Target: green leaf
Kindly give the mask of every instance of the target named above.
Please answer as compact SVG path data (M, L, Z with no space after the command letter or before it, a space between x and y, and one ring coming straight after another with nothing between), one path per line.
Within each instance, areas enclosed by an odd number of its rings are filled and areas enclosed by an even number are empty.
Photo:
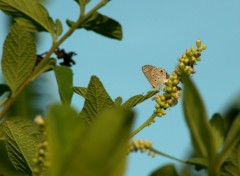
M59 36L62 34L62 24L60 20L58 19L57 18L55 24L56 22L56 35Z
M0 96L1 96L6 92L11 91L9 87L5 84L0 84Z
M37 145L39 144L41 138L39 133L37 129L31 121L24 119L16 117L12 117L13 120L8 120L4 122L3 127L3 131L6 137L6 143L7 147L8 155L12 163L17 170L27 174L31 176L33 169L36 165L33 161L33 160L37 155L38 149Z
M236 176L240 175L240 142L232 151L229 157L224 163L222 166L221 171L221 175L228 176Z
M0 160L0 175L3 176L25 176L27 175L23 173L16 170L13 166L7 154L7 152L5 142L4 140L0 140L0 157L1 155Z
M99 79L95 76L92 76L89 84L87 89L87 93L85 99L84 106L81 112L80 111L80 116L87 124L91 124L95 119L97 114L102 111L106 109L112 108L114 105L114 103L104 88L102 84Z
M186 159L186 163L190 164L195 165L196 169L197 170L204 169L208 168L208 162L206 158L198 157L199 158L194 157L196 158L191 158L187 160Z
M121 106L122 102L122 96L121 98L120 96L116 98L114 102L116 104L114 105Z
M159 168L149 175L152 176L178 176L178 174L174 166L175 165L170 164L166 164L168 165L165 165Z
M159 92L157 91L150 91L145 95L138 95L134 96L129 99L124 103L123 104L122 106L130 108L132 108L146 100L150 98L157 93Z
M87 92L87 88L83 87L73 87L73 91L84 98L86 98Z
M221 152L218 158L219 162L217 162L222 164L225 160L230 154L235 146L240 142L240 137L239 139L240 133L240 115L238 115L234 121L230 129L224 142L224 144Z
M11 89L13 93L23 84L30 75L35 64L36 60L36 49L34 39L31 33L28 32L24 30L24 27L16 24L13 26L4 43L3 51L2 64L2 69L4 77L7 83Z
M191 136L191 138L195 151L199 157L201 157L208 158L210 162L213 160L216 154L217 150L217 144L214 137L213 131L209 122L208 119L204 105L204 104L200 95L196 87L189 77L185 76L183 76L183 82L184 86L183 95L183 105L185 117L185 119L190 130Z
M17 21L24 18L25 24L27 20L37 27L39 31L46 31L50 32L53 37L54 31L54 24L52 19L49 15L47 11L39 2L39 1L34 0L28 1L30 0L0 0L0 9L6 13L14 17L14 18Z
M122 29L121 24L113 19L112 19L97 12L96 12L86 19L85 18L85 22L78 28L85 28L86 30L90 30L102 35L113 39L122 40ZM74 24L75 23L70 20L66 20L67 23L70 27L74 25Z
M67 163L70 158L68 158L71 152L76 152L75 150L74 141L75 143L77 137L81 136L83 129L84 129L81 120L78 116L77 112L67 105L56 105L52 107L48 110L47 117L47 130L48 134L49 152L50 156L49 156L51 163L51 173L50 175L54 176L62 175L60 171L65 168L64 164Z
M224 138L224 121L221 115L219 114L214 114L210 121L210 125L212 126L214 138L215 138L216 144L217 149L218 149L222 146Z
M53 70L55 68L56 64L56 59L52 58L51 58L41 67L34 68L39 70L35 73L35 74L31 76L31 80L35 80L35 78L37 78L40 74L45 72L48 71Z
M131 111L123 109L115 109L107 110L97 115L96 121L90 127L83 126L81 120L78 116L77 112L66 105L55 105L49 109L47 117L47 127L51 166L51 176L69 176L67 175L75 176L82 175L86 176L99 175L97 176L106 175L115 175L113 173L117 168L119 176L124 171L119 169L119 165L122 164L126 157L127 142L129 138L130 129L133 121L133 114Z
M91 1L89 0L73 0L75 1L79 4L81 4L79 5L83 8Z
M72 88L73 80L73 75L72 71L69 67L63 66L56 66L54 70L55 71L55 75L57 80L59 92L60 93L61 101L64 103L69 104L71 103L71 99L73 94Z

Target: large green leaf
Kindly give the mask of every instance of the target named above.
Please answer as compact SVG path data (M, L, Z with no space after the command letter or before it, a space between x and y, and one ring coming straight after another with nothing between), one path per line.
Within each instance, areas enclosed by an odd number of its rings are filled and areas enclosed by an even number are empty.
M101 176L110 175L112 176L123 175L124 167L121 166L126 158L126 152L127 142L129 138L130 129L133 121L133 113L128 110L122 109L115 109L107 110L97 115L96 121L87 128L83 126L81 120L76 112L68 106L64 105L58 105L51 108L48 113L47 120L47 126L51 166L51 176L69 176L67 175L76 176L80 175L89 176L96 175ZM116 175L116 170L118 171ZM122 170L118 169L122 168Z
M85 99L84 106L81 112L80 113L80 117L88 124L92 123L95 119L97 114L102 111L106 109L112 108L114 105L114 103L104 88L102 84L99 79L95 76L92 76L89 84L87 89L87 93Z
M157 93L159 92L157 91L150 91L145 95L138 95L134 96L129 99L124 103L123 104L122 106L130 108L132 108L137 105L150 98Z
M63 66L56 66L54 70L55 71L55 75L57 80L59 92L60 93L61 101L64 103L70 104L71 103L71 99L73 94L72 86L73 82L73 75L72 71L69 67Z
M84 23L78 28L84 28L88 30L90 30L107 37L119 40L122 40L122 29L121 24L113 19L110 18L97 12L94 13L86 19L85 18ZM67 20L67 23L70 27L74 25L75 23L69 20Z
M149 175L152 176L178 176L178 174L175 167L173 165L169 164L165 165L159 168Z
M50 32L53 37L54 31L54 24L46 9L38 2L40 1L32 0L0 0L0 9L6 13L14 17L15 20L21 23L32 23L32 25L37 27L39 31L46 31Z
M65 168L64 164L69 160L68 156L69 156L71 152L77 152L73 150L75 149L74 143L76 138L81 136L82 132L84 128L80 119L77 112L67 105L55 105L49 109L47 116L47 129L48 135L49 149L50 155L49 157L52 164L51 165L51 175L54 176L62 175L60 171L64 168Z
M38 145L41 139L41 135L39 133L37 129L31 121L25 119L14 117L13 120L6 120L3 125L3 131L6 137L6 140L8 155L12 163L16 169L20 171L29 175L31 175L36 163L33 162L33 160L37 155L38 149L37 145Z
M32 34L24 30L24 27L20 25L17 24L13 25L13 26L4 43L2 62L2 69L4 77L6 81L11 89L13 93L21 86L24 81L28 78L31 73L36 61L36 49L34 41Z
M221 175L224 176L239 176L240 174L240 142L231 152L230 156L228 158L224 163L221 169Z
M216 154L217 150L217 143L215 140L213 131L209 122L208 119L204 105L204 104L200 95L196 87L189 77L185 76L183 76L183 82L184 86L183 95L183 105L185 117L185 119L190 130L191 135L191 139L195 150L197 153L199 157L208 158L208 162L212 162Z

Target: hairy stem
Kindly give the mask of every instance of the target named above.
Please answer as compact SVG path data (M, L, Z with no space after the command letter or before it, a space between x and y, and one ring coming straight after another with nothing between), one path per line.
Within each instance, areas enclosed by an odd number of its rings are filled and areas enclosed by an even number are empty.
M134 136L144 128L147 126L149 126L154 120L156 116L155 114L152 114L147 120L136 129L130 134L130 137L133 137Z

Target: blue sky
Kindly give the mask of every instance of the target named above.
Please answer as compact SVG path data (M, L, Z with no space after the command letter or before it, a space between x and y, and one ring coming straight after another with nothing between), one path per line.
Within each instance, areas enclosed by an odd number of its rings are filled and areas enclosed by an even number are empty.
M112 0L109 4L101 9L100 12L117 20L122 24L123 32L123 41L118 41L106 38L89 31L81 30L77 31L61 46L67 50L75 51L78 55L74 57L77 63L73 68L74 76L74 85L79 86L87 86L91 75L97 75L101 80L112 98L122 96L124 100L134 95L144 93L152 88L141 71L141 67L146 64L149 64L162 67L171 74L177 64L177 60L186 49L194 45L196 40L200 38L208 47L202 54L202 60L196 67L196 74L192 77L196 84L201 94L206 105L209 116L216 112L223 112L224 108L230 103L233 98L240 95L240 60L239 56L240 46L240 1L236 0L227 1L207 0L198 1L192 0L172 1L174 0L164 1L155 0L149 1L141 1L137 0L123 1ZM139 138L151 140L155 148L182 159L186 158L186 153L191 149L189 135L183 116L181 102L175 107L171 108L164 117L157 119L153 125L145 129L133 138L139 139ZM152 171L163 164L170 163L178 164L171 160L158 156L151 158L146 154L134 153L130 155L127 172L127 176L137 175L142 176L148 175ZM66 18L73 20L77 18L79 12L75 1L61 1L53 0L48 2L47 7L51 15L54 19L59 18L64 22ZM134 109L137 113L135 127L139 126L142 123L149 117L154 109L155 102L148 100ZM38 48L38 53L42 53L49 49L51 43L49 34L43 33L39 36L43 37ZM80 110L83 104L83 98L74 95L73 102L73 106ZM56 92L57 87L52 74L49 74L49 80L53 83L51 92ZM0 28L0 43L2 47L6 30ZM51 94L53 101L58 101L58 97L56 93ZM4 21L5 14L0 13L0 21ZM93 0L91 6L97 2ZM68 28L64 25L65 32ZM0 47L0 54L3 52Z

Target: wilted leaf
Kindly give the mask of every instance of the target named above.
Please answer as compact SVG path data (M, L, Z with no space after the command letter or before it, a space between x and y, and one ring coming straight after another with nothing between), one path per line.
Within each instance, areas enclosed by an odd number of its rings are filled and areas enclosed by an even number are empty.
M167 164L169 165L165 165L159 168L149 175L152 176L178 176L178 174L174 166L175 165Z
M71 103L71 99L73 94L72 86L73 82L73 75L72 71L69 67L63 66L56 66L54 70L55 71L55 75L57 80L59 92L61 99L62 102L68 104L70 104Z
M113 19L112 19L97 12L95 12L87 19L85 21L79 28L84 28L88 30L90 30L107 37L119 40L123 39L122 38L122 29L121 24ZM67 20L67 23L70 27L74 25L74 22Z
M83 87L73 87L73 91L84 98L86 98L87 92L87 88Z
M36 51L34 39L31 33L25 31L23 27L19 25L15 24L13 26L4 43L2 62L2 68L4 77L6 81L11 89L13 93L19 88L30 75L35 64L36 60Z
M87 124L91 124L95 119L97 114L102 111L106 109L112 108L114 105L114 103L108 94L100 81L96 76L92 76L89 84L87 89L87 93L85 99L84 106L81 112L80 113L80 118L82 118Z
M210 125L202 99L197 89L189 77L185 76L183 78L184 89L183 92L183 105L185 117L185 119L190 130L192 142L195 150L200 157L207 158L211 161L212 160L213 160L216 154L217 150L217 144L214 137L214 134Z
M39 1L34 0L28 1L30 0L0 0L0 9L5 12L5 13L10 15L13 16L16 21L20 20L22 24L23 20L22 22L23 18L25 23L31 22L39 31L46 31L50 32L53 37L54 31L54 24L52 19L49 15L47 11L39 2Z
M36 163L33 162L33 160L37 155L38 149L37 145L38 145L41 139L41 136L38 131L34 126L34 124L30 121L19 118L14 117L14 119L5 121L3 125L3 131L6 137L8 155L12 163L16 169L20 171L29 175L31 175Z
M157 93L159 92L157 91L150 91L145 95L138 95L134 96L129 99L124 103L123 104L122 106L130 108L132 108L137 105L150 98Z

